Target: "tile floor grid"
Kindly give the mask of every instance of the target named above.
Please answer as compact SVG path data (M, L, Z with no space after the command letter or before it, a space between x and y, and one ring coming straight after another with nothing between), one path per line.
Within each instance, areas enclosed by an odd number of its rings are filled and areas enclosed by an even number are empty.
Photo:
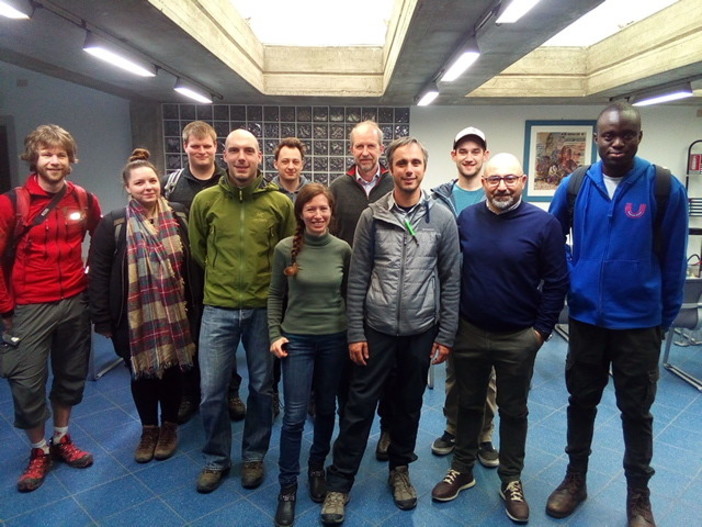
M0 443L5 449L0 481L0 526L121 526L130 527L238 525L252 527L273 525L277 494L277 460L281 418L276 419L269 453L265 459L266 479L260 488L247 492L239 483L242 423L232 423L234 470L219 490L205 496L193 489L202 464L200 449L204 438L199 416L180 428L179 452L169 460L140 465L133 461L133 451L141 430L128 387L129 377L125 368L117 368L98 381L88 382L83 403L74 409L71 433L78 444L94 453L95 466L81 471L59 464L52 470L42 488L26 495L16 492L16 480L26 463L29 450L23 432L12 428L13 410L8 383L0 381ZM625 501L626 484L621 466L622 447L621 428L611 383L605 391L598 416L588 481L589 499L569 519L557 520L545 516L544 507L548 495L560 481L565 469L565 413L567 398L563 377L566 344L556 336L538 354L530 397L530 423L523 483L531 509L531 526L622 526L626 524ZM511 526L498 495L499 481L495 472L478 466L475 473L478 484L450 503L433 503L429 494L450 465L450 457L440 458L429 453L430 442L443 431L443 387L445 368L435 367L436 388L426 392L417 445L418 461L409 468L420 498L415 511L399 511L392 502L385 464L376 461L373 450L379 434L376 421L347 512L346 527L437 526ZM662 368L654 414L654 466L657 472L651 483L654 511L659 527L702 525L702 504L699 499L702 475L702 394ZM304 474L300 479L295 526L319 526L319 505L309 500ZM672 359L702 377L702 354L699 347L681 348L673 347ZM308 424L304 434L302 467L313 435ZM110 351L100 350L105 361ZM240 353L240 369L246 370Z

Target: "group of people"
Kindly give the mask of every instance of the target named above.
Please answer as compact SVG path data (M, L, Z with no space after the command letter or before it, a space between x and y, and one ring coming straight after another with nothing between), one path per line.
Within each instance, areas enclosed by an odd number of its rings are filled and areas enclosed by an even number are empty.
M518 524L529 521L529 508L522 482L528 421L528 395L537 351L550 336L568 295L570 349L566 360L568 465L565 479L548 498L546 513L559 519L568 516L587 498L586 477L596 411L611 368L624 431L628 525L655 526L649 497L652 451L652 415L661 339L680 308L686 261L687 203L684 186L635 154L642 137L640 115L629 104L613 103L600 113L594 138L602 160L588 167L576 186L567 177L557 190L548 212L521 199L527 178L517 157L506 152L490 156L484 132L472 126L457 132L451 153L459 177L428 192L422 189L429 154L418 138L402 137L384 147L382 130L371 120L357 124L349 135L354 165L327 187L304 179L305 147L297 138L285 138L274 151L277 178L267 183L261 171L262 155L256 138L246 130L232 130L224 144L225 171L216 166L217 136L210 125L196 120L183 130L183 144L190 165L162 180L144 148L135 150L122 173L128 206L102 216L97 198L66 179L77 159L75 140L55 124L40 126L26 138L24 156L32 172L26 184L0 197L0 250L3 254L0 307L5 333L17 339L0 349L0 373L11 382L16 426L25 430L32 447L29 465L17 484L20 492L38 489L56 458L80 469L92 465L93 457L75 445L67 432L71 410L82 398L90 345L90 319L97 333L109 337L131 373L131 390L143 429L134 455L137 462L168 458L177 451L177 427L199 408L205 433L204 466L197 480L198 493L216 490L232 468L230 419L243 419L241 485L252 489L262 484L277 400L276 361L281 365L284 412L280 436L279 491L275 525L294 525L304 423L313 400L314 432L307 465L309 496L320 504L323 524L342 524L377 409L382 425L375 456L388 462L388 484L398 509L414 509L418 498L410 477L429 366L447 361L445 431L430 446L434 455L453 455L450 469L431 491L434 501L448 502L475 485L474 464L497 468L506 514ZM249 395L245 406L240 399L236 355L240 342L246 355ZM44 426L49 416L45 391L50 359L54 377L50 393L55 433L47 443ZM86 278L79 246L88 231L92 237ZM493 446L493 416L499 414L499 451ZM338 436L331 448L338 410Z

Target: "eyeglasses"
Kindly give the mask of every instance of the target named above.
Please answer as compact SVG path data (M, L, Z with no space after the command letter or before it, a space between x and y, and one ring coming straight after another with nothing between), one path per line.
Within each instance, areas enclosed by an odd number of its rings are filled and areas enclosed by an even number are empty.
M506 186L513 186L523 177L511 174L504 176L491 176L483 178L489 186L493 186L494 187L499 186L500 182L503 180Z

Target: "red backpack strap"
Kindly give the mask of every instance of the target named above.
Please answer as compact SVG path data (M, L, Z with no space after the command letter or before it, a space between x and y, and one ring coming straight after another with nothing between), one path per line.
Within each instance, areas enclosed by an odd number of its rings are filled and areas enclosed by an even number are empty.
M12 245L15 247L19 240L26 232L30 228L29 211L30 196L28 190L21 186L19 186L12 189L8 192L8 196L12 204L15 211L15 218L14 229L12 239Z

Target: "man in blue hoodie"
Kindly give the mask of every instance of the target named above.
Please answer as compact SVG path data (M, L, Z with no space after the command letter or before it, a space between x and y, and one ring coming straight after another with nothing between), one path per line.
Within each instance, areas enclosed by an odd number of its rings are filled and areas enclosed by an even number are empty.
M594 137L601 159L587 170L572 210L573 247L570 262L571 277L569 295L569 348L566 364L566 384L569 392L567 446L569 462L565 478L548 499L546 513L559 519L568 516L587 498L586 475L596 412L611 366L617 402L621 415L625 447L624 467L627 484L627 514L629 526L655 526L649 496L648 482L654 471L649 464L652 458L652 417L650 410L655 398L661 339L680 309L685 275L687 229L687 200L684 186L675 178L670 176L669 193L660 227L656 227L657 208L663 206L656 197L656 167L635 155L642 137L640 113L628 103L616 102L605 108L599 116ZM568 201L569 175L557 189L549 211L561 221L564 237L569 233L571 220Z

